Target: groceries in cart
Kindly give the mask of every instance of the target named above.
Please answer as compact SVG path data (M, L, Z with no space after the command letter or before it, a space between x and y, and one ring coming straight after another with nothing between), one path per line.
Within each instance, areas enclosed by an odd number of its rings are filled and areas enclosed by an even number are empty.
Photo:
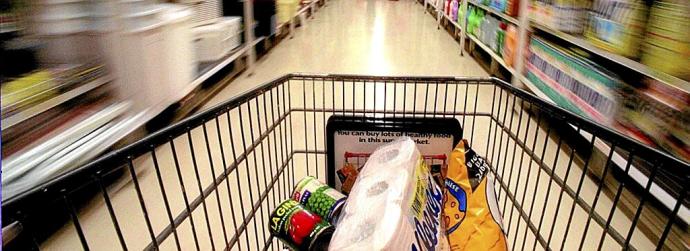
M450 250L507 250L506 238L502 229L502 219L493 189L493 177L490 176L489 167L485 160L473 151L466 140L462 140L451 153L445 182L444 199L444 220L450 246Z
M354 180L348 197L311 176L307 176L298 183L292 194L292 198L279 206L271 217L271 232L293 249L298 250L507 250L506 238L502 228L502 218L495 199L489 167L485 160L472 150L466 140L461 140L451 153L446 167L446 155L421 155L414 141L408 137L402 137L379 148L371 154L346 153L347 164L353 169L345 169ZM361 159L365 164L358 166Z
M296 201L305 206L305 208L315 213L331 223L334 224L337 217L345 201L346 196L336 190L321 182L316 178L312 176L307 176L297 184L293 193L292 194L292 198Z
M358 176L341 213L339 221L328 250L447 250L447 244L441 219L442 199L442 189L433 179L414 141L407 136L380 147L370 156Z
M336 171L337 176L341 183L342 184L341 189L344 194L348 194L357 178L357 175L364 166L364 164L371 154L369 153L361 153L345 152L344 157L345 162L342 167L342 168ZM445 176L446 156L445 154L438 154L434 155L424 155L422 156L427 165L429 166L431 174L439 185L443 185L443 180Z
M282 203L275 209L271 215L269 226L271 234L283 241L286 245L295 250L327 250L329 241L334 230L332 225L318 215L305 209L305 207L295 200L289 199Z

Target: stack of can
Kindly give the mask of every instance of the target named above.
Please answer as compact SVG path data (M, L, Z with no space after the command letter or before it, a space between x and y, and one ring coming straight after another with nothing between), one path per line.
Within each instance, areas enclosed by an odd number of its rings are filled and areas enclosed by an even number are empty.
M336 190L321 182L316 178L311 176L307 176L298 183L291 195L291 199L283 202L273 211L269 225L271 233L280 239L292 249L297 250L327 250L337 220L346 198L346 196Z

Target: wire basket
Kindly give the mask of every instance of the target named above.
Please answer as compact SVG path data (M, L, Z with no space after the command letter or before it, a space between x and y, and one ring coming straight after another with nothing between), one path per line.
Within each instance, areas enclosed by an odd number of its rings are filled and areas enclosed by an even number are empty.
M326 123L331 115L408 118L417 117L437 117L456 118L463 127L464 135L480 155L485 157L496 179L494 185L509 246L513 250L538 249L688 249L688 222L690 218L688 192L690 166L666 154L641 144L496 79L439 77L386 77L289 74L155 133L135 143L108 154L89 164L58 177L40 187L3 201L3 246L8 249L26 249L31 248L73 250L83 249L262 250L284 249L283 244L268 233L269 212L289 196L296 182L307 174L326 180Z

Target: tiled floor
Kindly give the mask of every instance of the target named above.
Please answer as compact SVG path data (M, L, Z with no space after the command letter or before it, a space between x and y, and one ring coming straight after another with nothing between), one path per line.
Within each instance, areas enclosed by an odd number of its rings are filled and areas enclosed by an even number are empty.
M193 211L159 247L165 250L179 250L223 249L228 242L233 250L262 250L267 236L268 215L277 203L285 199L297 180L307 173L324 175L325 157L321 154L288 154L294 150L324 150L324 124L331 112L319 112L328 109L371 109L401 112L441 109L454 113L465 129L465 137L474 139L473 148L488 159L519 203L508 201L505 189L499 192L499 204L504 211L504 225L508 233L509 245L517 250L525 243L524 249L532 249L536 239L525 223L525 218L530 218L534 227L546 238L552 239L551 248L576 249L584 237L584 250L596 249L602 230L598 224L592 223L584 234L588 211L573 205L573 196L564 193L550 176L557 177L573 189L582 180L582 191L577 198L591 205L599 197L595 213L607 216L612 204L611 196L597 196L596 181L582 173L582 160L575 160L570 169L570 148L561 145L557 135L544 129L546 123L517 109L505 109L516 100L492 86L456 81L427 84L373 81L367 82L348 81L340 82L299 80L287 82L230 111L220 113L217 117L132 161L154 235L159 235L174 217L185 214L189 204ZM305 26L298 29L293 39L285 40L259 61L253 75L242 74L205 106L211 107L287 73L300 72L375 75L462 76L488 76L471 57L459 55L459 45L443 30L437 30L435 21L414 1L357 0L331 0ZM127 174L107 189L127 247L133 250L141 249L151 242L146 223L131 176ZM79 219L90 247L99 250L117 250L121 247L104 199L98 196L79 211ZM71 221L41 246L45 250L79 250L80 243ZM626 234L631 222L621 210L615 209L611 228ZM508 129L504 130L487 117L460 116L462 111L493 114ZM640 233L633 235L633 246L643 250L649 249L650 241ZM602 248L618 247L614 241L606 234ZM285 108L288 101L292 109L310 108L318 110L289 112ZM278 242L274 239L266 249L278 249ZM530 152L515 144L519 138ZM516 203L530 215L520 215ZM207 195L204 200L193 201L202 193ZM569 220L568 239L562 243ZM216 179L224 172L228 173L227 179ZM259 204L259 195L267 198ZM555 170L548 173L544 165ZM234 239L235 232L243 233Z

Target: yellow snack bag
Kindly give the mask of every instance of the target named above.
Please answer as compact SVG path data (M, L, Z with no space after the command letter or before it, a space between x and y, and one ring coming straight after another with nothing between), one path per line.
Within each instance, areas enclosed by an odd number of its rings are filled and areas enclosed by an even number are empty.
M502 228L502 218L497 205L492 185L488 185L491 179L488 164L470 148L466 140L462 140L450 154L447 176L445 180L444 199L444 221L446 225L448 239L450 246L450 250L507 250L506 238Z

